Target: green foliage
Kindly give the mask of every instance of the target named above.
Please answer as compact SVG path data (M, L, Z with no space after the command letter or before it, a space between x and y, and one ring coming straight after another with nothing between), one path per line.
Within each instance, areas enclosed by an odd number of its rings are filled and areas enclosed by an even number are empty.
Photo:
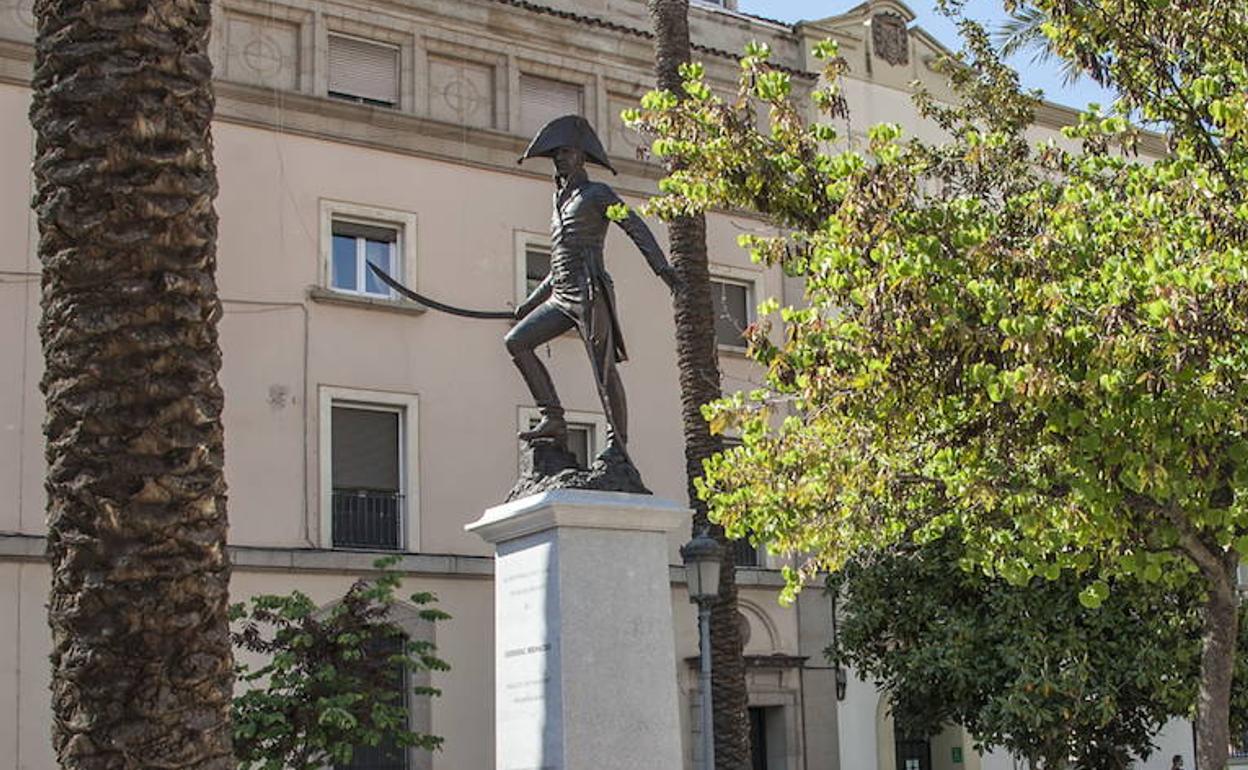
M231 620L238 624L232 635L234 645L265 660L259 667L236 663L236 679L249 687L235 697L232 709L235 754L243 770L307 770L350 761L355 747L388 744L404 748L438 749L442 739L408 730L406 705L394 684L415 671L447 671L450 667L437 657L433 643L408 638L390 618L401 576L391 569L397 560L393 557L377 560L378 577L356 582L341 600L322 613L308 596L296 591L286 595L261 595L231 607ZM434 622L450 618L447 614L430 606L435 599L430 593L418 593L408 597L423 620ZM411 692L419 696L437 696L438 689L416 685Z
M1247 30L1238 5L1186 4L1158 13L1152 3L1036 2L1056 51L1124 94L1109 112L1090 111L1068 134L1072 142L1033 145L1026 135L1035 107L977 25L964 22L965 58L943 66L962 100L953 107L920 93L918 110L945 131L942 143L905 138L897 125L874 126L864 149L847 147L835 127L845 108L837 81L845 65L825 46L827 73L812 96L823 122L808 125L791 99L787 76L767 66L765 49L746 52L737 100L648 98L633 121L657 136L653 149L676 163L650 208L666 217L716 206L752 208L780 225L782 235L742 237L755 259L804 279L807 306L782 309L783 341L770 340L771 317L756 325L750 354L766 368L766 388L728 398L705 409L714 426L739 426L744 444L709 462L701 491L726 529L807 560L789 576L793 587L819 569L838 569L852 552L905 540L928 541L955 525L965 541L964 561L1022 586L1035 576L1085 571L1096 561L1102 579L1131 575L1174 588L1196 569L1226 578L1248 533L1248 334L1248 156L1243 141ZM1174 152L1159 160L1136 160L1131 115L1162 122L1172 133ZM1105 602L1109 583L1091 582L1080 593L1087 607ZM770 111L770 131L756 131L759 106Z
M958 534L950 532L928 544L857 554L828 584L843 599L836 644L828 653L840 664L849 664L887 688L893 717L912 734L935 734L944 724L962 724L982 747L1004 748L1040 767L1059 767L1069 757L1073 770L1119 770L1130 766L1132 755L1145 757L1153 750L1152 738L1171 716L1190 716L1197 691L1201 628L1199 591L1192 582L1174 589L1134 580L1116 582L1096 611L1074 599L1096 582L1092 576L1062 572L1049 579L1035 576L1022 587L957 568L965 553ZM1248 639L1241 638L1238 664L1248 667ZM1248 693L1242 693L1238 716L1248 715Z

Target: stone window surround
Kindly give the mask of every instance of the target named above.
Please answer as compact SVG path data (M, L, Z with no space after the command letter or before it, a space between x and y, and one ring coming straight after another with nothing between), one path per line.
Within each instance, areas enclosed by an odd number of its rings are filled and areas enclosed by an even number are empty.
M315 32L316 51L323 54L315 57L314 66L315 94L328 98L328 56L329 36L334 33L398 47L399 61L398 104L394 107L378 107L374 109L396 109L403 112L413 113L416 105L414 67L416 43L416 27L413 22L379 14L355 11L351 17L326 13L318 14Z
M399 274L394 277L405 285L416 289L418 285L417 215L412 212L325 198L319 199L319 263L317 271L318 282L309 292L313 300L416 311L424 308L403 298L388 299L333 290L331 277L333 240L333 222L337 220L393 228L397 230L398 240L396 253L399 264Z
M549 234L516 229L514 233L514 294L516 306L521 305L528 296L527 279L527 249L532 246L543 248L549 252L551 245Z
M319 520L320 544L323 549L332 549L332 409L335 404L369 406L398 409L400 413L400 485L404 498L399 552L418 552L420 547L419 420L419 399L417 394L341 387L321 384L318 388L318 452L320 513Z
M709 266L710 280L746 286L747 290L746 306L747 314L747 324L755 322L763 274L758 270L712 262ZM717 344L719 352L735 355L744 355L746 350L745 345L735 345Z
M588 68L580 68L564 57L554 56L538 58L528 51L525 56L509 56L508 79L509 103L508 126L520 127L520 76L524 74L581 86L582 90L582 114L601 136L609 121L606 117L606 92L604 78Z
M432 696L418 695L411 690L415 687L431 687L432 677L429 670L405 671L405 701L407 706L408 730L429 735L432 731ZM407 640L436 644L436 623L420 616L420 609L402 600L397 600L390 606L386 619L401 628ZM407 750L407 770L430 770L432 766L432 752L412 747ZM315 617L325 618L341 600L335 600L316 610Z

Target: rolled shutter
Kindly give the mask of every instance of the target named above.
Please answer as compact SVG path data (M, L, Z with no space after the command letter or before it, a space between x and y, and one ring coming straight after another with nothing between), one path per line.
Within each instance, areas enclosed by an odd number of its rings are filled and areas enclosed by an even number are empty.
M332 457L332 483L335 489L364 490L391 492L400 492L399 445L399 414L394 412L334 406L331 413Z
M330 35L328 63L329 77L328 89L331 95L353 97L388 105L397 105L399 100L399 51L397 47L340 35Z
M583 114L583 88L580 84L569 83L536 76L521 74L520 79L520 130L523 135L532 136L548 121L566 114Z

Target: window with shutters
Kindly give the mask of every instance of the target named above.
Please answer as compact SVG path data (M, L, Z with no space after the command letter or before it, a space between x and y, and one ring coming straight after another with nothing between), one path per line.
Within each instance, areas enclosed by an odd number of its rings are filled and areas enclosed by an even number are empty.
M399 105L400 65L400 50L398 46L341 34L330 34L328 40L328 96L379 106L394 107Z
M519 128L521 134L531 137L548 121L566 114L584 114L584 87L580 84L567 82L528 74L521 74L519 78L520 94Z
M399 551L417 549L414 526L416 499L411 493L415 452L416 397L410 395L321 388L321 457L323 500L323 536L332 548Z
M716 339L719 346L734 349L743 349L747 343L743 336L745 328L752 322L754 309L754 284L750 281L716 277L712 277L711 284Z

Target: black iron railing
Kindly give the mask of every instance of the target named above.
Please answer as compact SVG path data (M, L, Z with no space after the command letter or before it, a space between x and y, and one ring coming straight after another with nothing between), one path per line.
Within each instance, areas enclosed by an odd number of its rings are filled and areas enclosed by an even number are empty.
M759 553L758 549L750 543L748 539L734 540L730 542L730 547L734 548L735 561L735 565L739 567L754 567L759 566Z
M403 507L403 495L393 492L368 490L336 489L332 493L332 537L334 547L388 550L399 550L401 546L401 523Z

